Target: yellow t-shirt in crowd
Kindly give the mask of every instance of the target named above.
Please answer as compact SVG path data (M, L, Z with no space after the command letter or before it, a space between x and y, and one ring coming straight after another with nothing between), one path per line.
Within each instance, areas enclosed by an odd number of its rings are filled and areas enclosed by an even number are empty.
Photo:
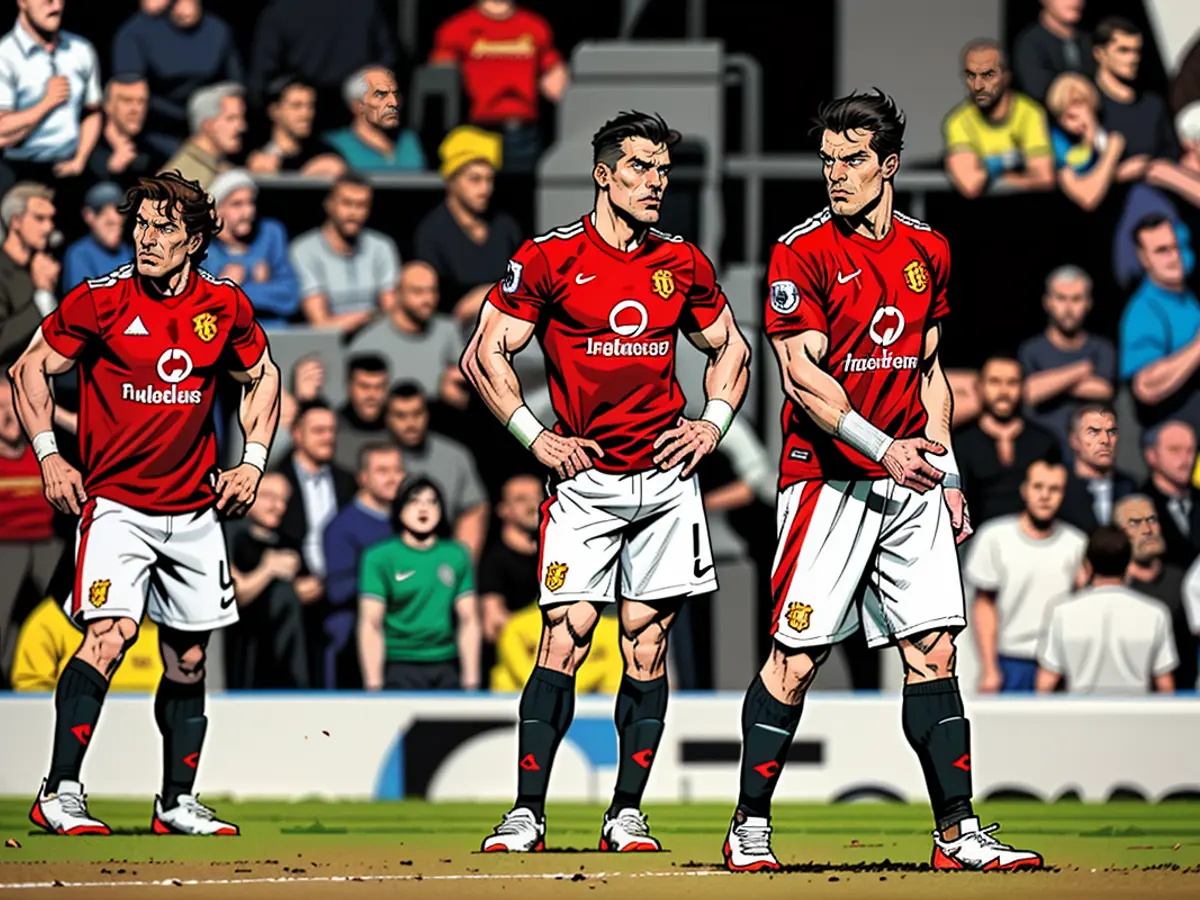
M12 686L15 691L40 692L55 690L59 676L81 644L82 634L69 620L56 600L47 597L25 619L18 635L12 671ZM126 653L110 684L111 691L152 692L156 690L163 673L163 666L158 646L157 626L146 618L140 627L137 639Z
M1008 116L1000 122L993 122L985 118L973 101L969 99L951 111L943 122L944 135L947 155L965 151L972 151L982 159L993 177L1007 172L1021 169L1026 161L1032 158L1051 155L1052 149L1046 115L1042 106L1028 96L1014 91L1011 95L1011 105Z
M522 690L534 668L543 627L540 608L535 603L513 613L504 627L497 642L497 663L490 672L490 690L501 692L514 692ZM590 653L576 674L576 694L614 694L618 691L624 670L624 664L620 648L620 631L618 618L614 615L601 615L594 631Z

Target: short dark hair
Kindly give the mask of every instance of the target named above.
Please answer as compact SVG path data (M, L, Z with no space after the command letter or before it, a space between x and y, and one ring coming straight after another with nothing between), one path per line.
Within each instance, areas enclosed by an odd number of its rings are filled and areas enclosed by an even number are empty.
M276 77L267 84L265 93L266 105L270 106L282 99L287 90L294 87L299 87L312 90L313 86L296 74L288 73Z
M187 236L200 235L201 245L190 258L194 264L203 261L213 238L222 230L223 223L217 214L213 199L198 181L188 180L177 169L152 176L142 176L137 183L126 191L124 203L118 209L123 215L136 214L143 201L149 201L156 206L158 212L166 217L183 225ZM176 206L180 207L180 213L176 213Z
M980 367L980 376L987 366L994 362L1002 362L1016 365L1022 378L1026 375L1024 368L1017 355L1006 351L1007 352L995 352L988 355L984 360Z
M356 462L358 472L365 470L367 460L372 454L386 452L392 452L401 453L400 448L394 443L386 441L374 440L365 443L359 447Z
M373 186L367 177L363 174L354 170L348 170L336 177L330 188L331 195L341 187L347 185L363 187L373 190Z
M1053 468L1058 467L1060 468L1065 467L1061 453L1057 448L1049 448L1039 456L1028 463L1023 473L1022 480L1028 479L1031 469L1036 465L1042 465Z
M1140 247L1141 241L1141 235L1144 231L1156 228L1167 223L1171 223L1171 220L1161 213L1151 213L1144 216L1137 221L1133 228L1133 235L1136 245Z
M898 155L902 152L906 118L893 99L877 87L868 92L857 92L825 102L820 106L814 119L814 133L826 130L845 135L851 130L866 130L871 132L870 147L876 154L880 163L893 154Z
M451 532L447 513L447 509L441 488L436 482L427 476L422 475L407 478L401 485L392 504L391 515L392 524L396 533L401 533L401 514L404 508L418 491L428 488L432 490L435 494L441 513L438 525L434 530L434 534L442 538L448 538Z
M322 398L318 397L310 400L303 401L298 404L293 422L293 427L297 427L306 414L312 411L319 410L324 410L332 412L332 408L328 402Z
M614 170L623 153L621 143L628 138L641 137L655 144L665 144L669 149L681 139L680 133L670 128L660 115L643 113L638 111L625 111L605 123L594 135L592 139L594 165L601 163Z
M347 360L346 369L347 381L356 372L365 372L375 374L382 373L387 375L388 369L387 362L381 354L373 353L361 353L352 355Z
M1080 426L1083 416L1094 413L1098 413L1111 416L1115 421L1117 418L1117 414L1113 406L1107 403L1101 402L1089 402L1080 406L1071 413L1069 420L1069 431L1073 433Z
M1085 557L1092 570L1094 576L1107 577L1122 577L1128 568L1132 555L1131 541L1123 529L1114 525L1103 525L1096 528L1090 535L1085 553Z
M406 400L415 398L419 398L424 402L426 399L425 394L422 388L417 382L408 380L398 382L392 386L388 396L389 401L393 399L402 399Z
M146 81L145 75L139 72L133 71L128 71L115 74L109 78L107 84L117 84L126 85L142 83Z
M1113 15L1101 19L1094 30L1093 39L1095 46L1105 46L1110 43L1118 32L1135 36L1142 36L1143 32L1140 28L1128 19L1120 16Z

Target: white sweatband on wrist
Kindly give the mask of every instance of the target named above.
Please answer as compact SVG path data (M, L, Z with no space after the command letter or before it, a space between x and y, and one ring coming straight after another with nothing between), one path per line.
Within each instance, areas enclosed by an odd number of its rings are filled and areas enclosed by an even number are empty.
M720 399L709 399L700 418L713 424L717 427L720 436L724 437L734 417L734 410L728 402Z
M522 405L513 413L506 426L508 431L517 438L525 449L529 449L536 438L547 429L526 405Z
M55 295L52 291L44 289L39 289L34 291L33 300L34 304L43 317L47 316L57 308L58 301Z
M960 471L955 457L952 450L947 446L946 453L941 455L925 454L925 458L931 466L946 474L942 482L943 488L948 489L961 490L962 486Z
M258 442L250 442L245 445L242 459L242 463L251 465L263 472L267 461L268 453L267 447Z
M39 464L46 457L59 452L57 445L56 438L52 430L47 430L35 435L32 441L32 446Z
M835 436L854 449L876 462L881 461L893 439L868 421L855 410L851 410L840 419Z

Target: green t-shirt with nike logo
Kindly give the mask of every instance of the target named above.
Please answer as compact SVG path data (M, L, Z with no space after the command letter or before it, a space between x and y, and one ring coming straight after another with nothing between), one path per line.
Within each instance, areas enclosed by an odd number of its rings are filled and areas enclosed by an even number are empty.
M359 598L387 605L383 622L387 662L445 662L457 659L455 604L458 599L475 591L471 563L466 547L456 541L440 539L427 549L415 549L396 536L371 547L362 555L359 571Z

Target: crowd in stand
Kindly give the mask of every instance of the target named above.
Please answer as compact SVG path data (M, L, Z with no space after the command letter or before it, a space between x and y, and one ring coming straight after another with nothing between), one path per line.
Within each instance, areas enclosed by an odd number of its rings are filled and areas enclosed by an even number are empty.
M224 635L224 675L227 688L520 688L532 667L542 623L535 601L541 474L468 391L457 362L485 295L525 236L515 218L492 206L496 173L531 172L544 144L538 104L560 100L571 76L545 19L506 0L481 0L441 24L427 53L430 65L456 68L469 104L465 120L430 145L404 123L404 94L388 29L374 0L265 4L246 67L227 24L196 0L145 0L103 55L84 37L61 30L62 2L19 0L17 22L0 43L0 364L7 368L66 290L131 261L122 194L141 175L175 168L210 191L223 224L203 267L244 287L268 333L305 326L338 334L344 352L340 368L306 356L288 372L279 434L250 515L228 527L230 571L243 621ZM1113 241L1116 276L1130 291L1115 342L1084 327L1092 304L1092 276L1066 261L1045 278L1045 330L973 371L954 373L956 448L977 536L965 546L964 569L983 690L1190 690L1196 682L1200 603L1200 512L1194 471L1200 422L1200 306L1187 284L1194 262L1191 235L1174 204L1200 205L1200 47L1186 58L1167 102L1134 87L1143 35L1128 21L1110 17L1083 34L1080 0L1043 0L1041 15L1008 51L996 41L974 41L962 54L969 98L945 119L946 173L962 195L1059 189L1083 209L1095 209L1115 182L1137 182ZM73 524L57 520L41 494L39 471L2 387L0 403L0 685L49 690L74 648L72 627L56 608L71 588ZM375 200L372 175L437 170L446 196L416 227L405 259L393 237L368 226ZM764 510L762 442L739 424L702 477L711 510ZM297 234L256 208L263 177L326 178L322 224ZM581 690L613 690L622 670L614 618L604 618L580 677ZM148 622L114 686L151 687L162 670ZM1138 434L1150 478L1140 485L1115 467L1121 432ZM70 373L55 384L60 446L77 430ZM415 548L396 535L407 516L442 524L436 543ZM1113 403L1125 384L1136 402L1136 422L1118 422Z

